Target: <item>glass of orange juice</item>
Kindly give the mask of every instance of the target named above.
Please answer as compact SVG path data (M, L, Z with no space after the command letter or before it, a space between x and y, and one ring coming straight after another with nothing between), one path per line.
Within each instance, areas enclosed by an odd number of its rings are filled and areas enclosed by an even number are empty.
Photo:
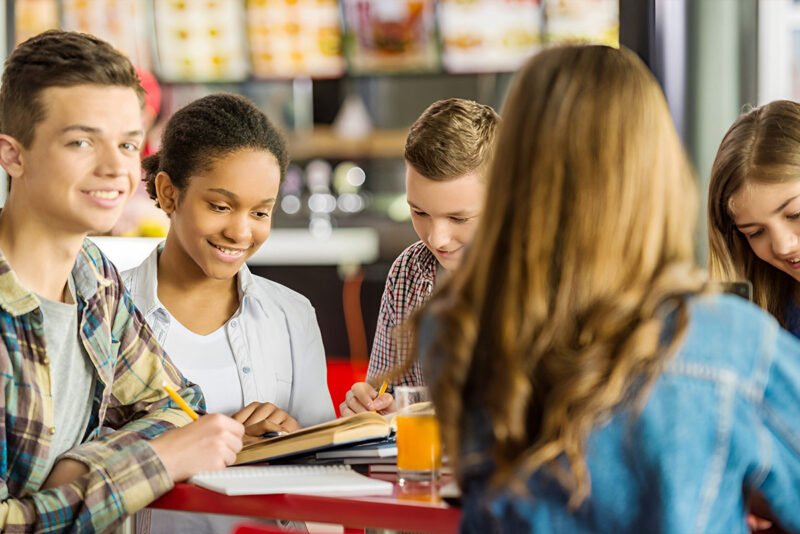
M398 482L402 485L410 483L430 483L438 480L441 464L442 449L439 427L427 388L423 386L397 386L394 390L397 411L396 418L397 430L396 437L398 454L397 456Z

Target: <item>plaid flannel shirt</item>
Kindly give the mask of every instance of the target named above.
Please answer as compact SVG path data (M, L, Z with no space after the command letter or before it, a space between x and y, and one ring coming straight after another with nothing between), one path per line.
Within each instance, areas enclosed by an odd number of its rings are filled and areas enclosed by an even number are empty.
M374 384L379 382L381 376L405 364L408 358L410 349L410 340L408 334L398 328L419 308L429 299L433 291L438 263L435 257L420 240L406 248L394 262L388 275L380 306L376 330L369 362L367 381ZM419 361L416 361L406 373L393 380L393 385L425 385Z
M29 532L104 532L116 527L124 518L147 505L172 487L172 482L163 465L147 441L165 431L189 423L188 417L164 395L162 383L171 384L192 407L201 412L205 408L201 390L187 382L164 354L125 290L116 269L90 241L85 241L72 270L77 298L80 339L93 365L96 375L90 420L82 443L62 456L82 462L88 467L88 473L68 484L43 491L41 486L49 474L45 468L55 422L51 383L51 371L43 328L43 317L37 297L21 285L4 256L0 252L0 332L4 340L0 347L0 380L2 384L0 428L2 443L0 462L0 530L6 533Z

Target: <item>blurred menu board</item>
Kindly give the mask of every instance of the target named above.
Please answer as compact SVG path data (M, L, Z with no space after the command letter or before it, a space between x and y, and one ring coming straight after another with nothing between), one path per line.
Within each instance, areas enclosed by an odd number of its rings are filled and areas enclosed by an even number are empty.
M435 4L433 0L343 0L346 34L345 44L344 48L350 71L357 74L362 73L428 72L438 70L439 66L439 56L435 30Z
M47 30L59 28L59 8L57 0L14 0L15 15L14 26L14 32L15 43L19 44L31 37L43 32Z
M158 62L157 71L161 80L184 82L205 82L240 81L247 77L249 64L246 49L245 35L242 30L245 26L244 2L227 0L153 0Z
M150 58L145 11L145 0L64 0L62 4L63 29L90 33L108 42L128 56L135 65L150 70Z
M618 0L546 0L545 5L545 18L546 22L545 39L548 43L586 43L605 44L613 46L619 46L619 9Z
M440 0L438 12L439 29L443 47L443 65L448 72L487 72L514 71L541 47L541 8L539 0Z
M345 65L341 49L342 42L340 9L337 0L247 0L247 27L253 76L260 78L288 78L300 76L323 78L344 75Z

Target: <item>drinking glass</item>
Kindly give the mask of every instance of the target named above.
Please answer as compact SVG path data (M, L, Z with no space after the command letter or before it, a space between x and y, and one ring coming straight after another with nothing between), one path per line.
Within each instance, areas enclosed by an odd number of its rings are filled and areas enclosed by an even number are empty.
M411 483L431 483L438 480L441 464L442 449L439 426L426 386L397 386L394 390L397 413L396 417L397 429L397 457L398 481L400 485Z

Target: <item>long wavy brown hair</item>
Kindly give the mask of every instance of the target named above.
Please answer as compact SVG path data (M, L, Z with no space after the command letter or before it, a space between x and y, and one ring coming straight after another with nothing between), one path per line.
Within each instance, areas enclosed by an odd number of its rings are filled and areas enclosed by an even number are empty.
M754 302L774 316L786 327L785 315L786 299L796 294L796 283L790 276L757 257L745 237L736 227L731 211L731 197L748 183L763 183L770 184L800 181L800 103L784 101L775 101L741 115L730 128L721 142L711 172L708 202L709 271L713 278L725 281L746 279L752 283Z
M462 267L436 292L415 326L436 325L429 353L420 355L431 373L431 388L448 453L461 474L468 460L460 457L466 411L480 408L490 415L494 438L490 450L496 465L494 482L520 482L543 467L552 472L571 495L570 506L578 506L591 492L584 445L591 431L619 408L640 406L648 388L661 373L688 323L685 296L701 289L705 279L693 262L693 232L697 210L696 185L659 85L643 63L631 52L596 45L550 49L532 58L517 75L504 106L495 157L490 168L484 218ZM664 333L668 315L670 336Z

